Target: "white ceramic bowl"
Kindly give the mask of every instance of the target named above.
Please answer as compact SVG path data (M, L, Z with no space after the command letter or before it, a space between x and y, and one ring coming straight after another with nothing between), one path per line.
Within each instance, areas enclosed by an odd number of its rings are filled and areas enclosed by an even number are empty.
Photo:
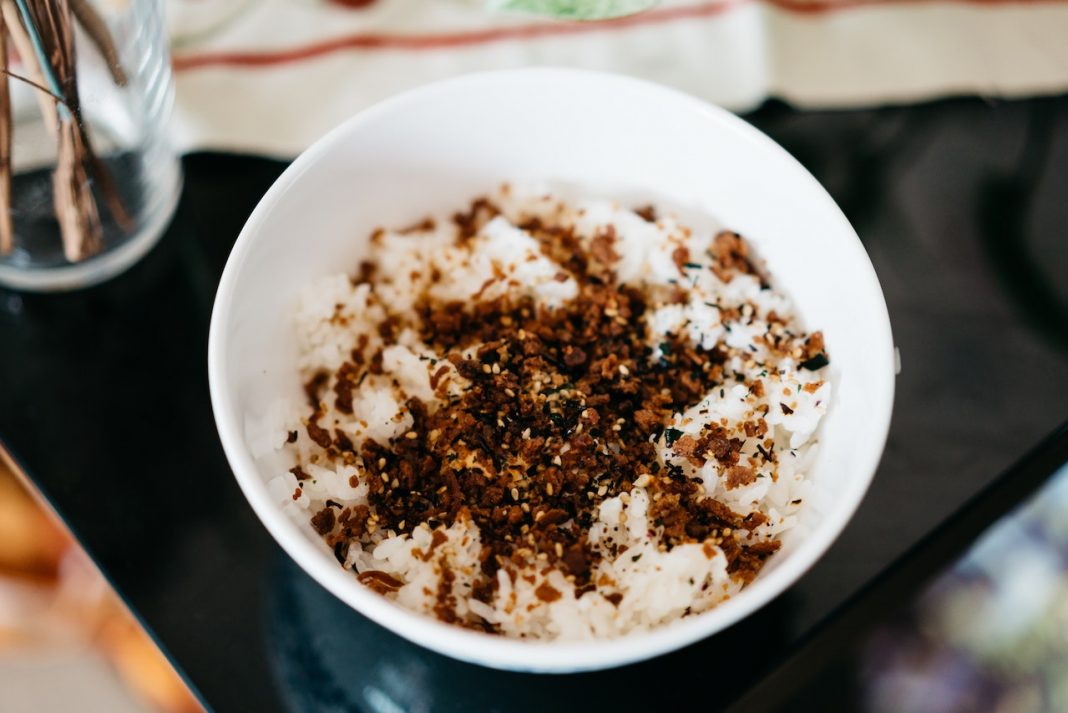
M732 114L670 89L620 76L556 69L536 69L468 75L401 94L359 114L326 135L297 159L264 196L239 236L222 277L211 322L208 363L212 402L223 446L242 490L267 529L297 563L327 589L366 616L411 641L456 658L504 669L565 672L617 666L667 652L713 634L755 611L795 582L828 548L857 508L878 465L890 422L894 382L894 356L888 316L876 275L857 236L834 202L811 175L779 146ZM245 422L259 418L278 396L299 394L292 321L295 291L321 275L353 271L373 227L409 224L428 213L459 207L505 180L546 180L587 186L598 195L649 195L704 210L751 240L810 328L823 329L831 356L835 394L823 423L806 518L748 589L710 611L648 633L588 643L537 643L490 636L449 626L394 605L357 582L322 544L282 513L265 484L274 475L252 457L245 435Z

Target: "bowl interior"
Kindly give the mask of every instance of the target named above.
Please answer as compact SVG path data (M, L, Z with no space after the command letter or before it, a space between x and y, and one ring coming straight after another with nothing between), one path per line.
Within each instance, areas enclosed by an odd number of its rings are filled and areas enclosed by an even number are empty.
M672 90L617 76L562 70L525 70L473 75L422 88L387 101L343 124L302 155L269 191L247 223L226 266L212 319L209 364L213 403L222 441L241 487L266 526L295 560L333 593L376 621L422 645L464 659L502 668L561 671L597 668L640 659L692 642L737 621L787 587L828 547L858 505L879 460L889 424L893 389L893 348L885 305L873 269L855 233L822 187L781 148L734 116ZM267 494L265 483L276 474L252 458L245 437L246 424L258 420L278 397L299 395L292 317L296 292L311 280L330 273L353 272L374 227L410 224L428 213L458 208L504 181L541 180L582 187L597 195L648 196L706 213L752 240L781 288L793 298L808 328L823 330L831 357L835 396L823 423L806 518L749 589L711 611L653 632L610 642L539 644L506 640L454 629L399 608L362 587L310 533L287 519Z

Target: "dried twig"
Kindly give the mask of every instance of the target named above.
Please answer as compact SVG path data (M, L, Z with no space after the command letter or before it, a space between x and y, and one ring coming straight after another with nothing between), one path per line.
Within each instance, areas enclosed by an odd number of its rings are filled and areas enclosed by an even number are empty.
M46 12L55 30L57 41L57 54L63 64L55 68L65 89L66 102L72 112L79 135L76 145L81 163L80 174L85 177L85 188L89 188L87 171L92 174L114 220L124 232L132 229L133 223L123 205L109 173L94 151L82 114L77 79L73 24L74 16L71 7L73 0L31 0ZM104 46L113 46L106 28L101 20L96 30L102 33ZM99 240L88 234L90 255L100 249ZM94 202L90 219L100 223ZM86 200L92 200L91 192ZM113 52L116 62L118 53Z
M18 10L13 0L0 0L0 9L2 13L7 31L27 74L34 84L46 86L46 80L39 64L30 39L24 27ZM52 90L48 90L45 94L35 93L46 127L52 135L58 135L58 120L55 103L50 100Z
M27 77L0 67L0 74L20 82L24 83L41 92L52 97L57 103L64 103L63 97L54 94L51 90L39 83ZM2 27L2 15L0 15L0 27Z
M87 0L70 0L71 8L76 18L100 52L106 63L115 84L121 87L126 86L128 79L120 63L118 53L105 22Z
M59 224L66 258L73 263L91 254L89 245L99 240L99 219L93 202L84 200L83 182L84 170L79 170L76 143L77 134L70 122L63 122L58 138L56 167L53 173L53 188L56 217ZM84 212L87 204L90 212Z
M12 183L11 179L12 165L11 143L12 135L12 119L9 80L5 75L0 81L0 255L9 253L13 248L13 228L11 212L12 200L11 191ZM8 52L6 32L2 15L0 15L0 67L6 76Z

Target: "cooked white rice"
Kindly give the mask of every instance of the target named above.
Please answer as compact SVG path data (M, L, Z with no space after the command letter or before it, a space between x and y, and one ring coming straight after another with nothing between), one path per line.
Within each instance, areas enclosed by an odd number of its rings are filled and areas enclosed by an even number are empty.
M644 326L655 360L666 337L679 334L707 349L719 345L730 353L726 371L744 375L745 381L710 390L704 400L672 418L673 435L699 435L708 424L720 424L743 442L741 456L759 464L753 482L730 488L725 470L712 458L699 467L675 452L664 435L656 442L660 459L701 480L705 492L740 513L762 512L768 520L745 536L748 543L780 537L795 525L808 488L806 473L815 453L817 428L831 395L825 372L800 368L800 351L784 358L773 357L758 336L777 330L803 334L789 299L753 275L740 274L725 282L706 266L715 231L687 229L668 216L652 222L613 202L594 200L567 205L553 197L524 195L505 189L494 199L503 212L480 229L472 249L455 243L456 225L444 218L426 230L381 233L372 248L385 282L354 284L347 273L323 277L301 291L294 318L303 378L338 369L364 334L372 350L382 343L376 328L386 313L411 314L416 296L426 292L440 300L486 299L509 292L531 294L540 305L559 306L576 295L576 280L556 277L567 270L541 253L538 243L517 226L534 214L573 228L587 242L607 225L614 226L620 258L615 268L619 282L672 288L682 281L690 297L682 304L662 304L647 313ZM496 592L489 604L472 597L472 585L480 573L480 531L470 519L461 518L443 530L448 540L435 549L454 573L455 614L463 621L478 617L503 634L518 637L577 640L614 636L655 627L708 609L737 593L744 583L730 575L722 549L708 542L685 543L665 550L657 527L646 517L651 498L640 477L631 492L601 501L588 541L606 555L595 566L596 589L576 597L575 586L559 568L531 566L528 577L511 577L501 568ZM331 461L305 431L307 408L296 399L282 403L248 435L261 454L282 452L290 465L300 464L311 478L300 482L283 468L269 484L271 492L290 517L313 532L307 522L330 499L346 508L367 503L368 487L361 462ZM353 397L354 414L341 413L326 399L320 422L347 434L357 446L366 438L383 444L406 433L413 420L402 404L415 395L433 408L441 396L431 386L427 357L442 358L408 328L383 352L382 374L365 377ZM425 523L405 534L379 528L349 547L342 566L360 573L380 570L404 584L389 596L402 606L432 615L441 579L440 557L424 561L433 533ZM762 438L746 437L741 423L763 411L777 457L775 463L756 457ZM681 271L672 255L679 246L687 247L694 262ZM455 395L464 389L464 379L452 370L447 388ZM546 582L562 596L546 602L535 593ZM724 309L737 308L739 318L724 324ZM294 443L286 443L288 432L298 433ZM442 278L431 285L430 274L437 272Z

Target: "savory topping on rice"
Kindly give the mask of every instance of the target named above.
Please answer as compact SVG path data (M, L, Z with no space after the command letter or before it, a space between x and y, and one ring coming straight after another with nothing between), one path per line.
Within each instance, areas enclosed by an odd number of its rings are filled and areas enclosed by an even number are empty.
M704 611L738 591L757 575L803 507L816 429L831 394L823 370L829 362L820 332L807 334L744 238L730 231L689 228L649 207L629 210L604 200L569 204L551 196L518 196L506 187L450 218L372 234L368 255L353 276L330 276L303 292L297 323L307 406L284 409L273 447L284 449L293 466L271 483L274 493L332 549L341 564L377 593L450 623L518 637L577 639L619 635Z

